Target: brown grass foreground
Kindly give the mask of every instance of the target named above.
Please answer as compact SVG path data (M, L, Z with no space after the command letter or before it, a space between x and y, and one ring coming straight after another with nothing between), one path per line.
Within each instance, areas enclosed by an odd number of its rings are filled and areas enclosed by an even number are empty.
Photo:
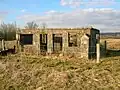
M80 59L70 58L72 59L62 59L44 57L28 56L12 55L11 55L4 57L0 57L0 90L104 90L102 89L109 90L120 90L120 57L115 57L102 59L102 61L98 64L94 63L91 61L84 60Z

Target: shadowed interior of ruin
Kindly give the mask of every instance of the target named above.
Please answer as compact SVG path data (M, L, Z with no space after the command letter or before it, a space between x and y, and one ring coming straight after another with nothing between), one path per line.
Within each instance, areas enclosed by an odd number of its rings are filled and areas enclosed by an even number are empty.
M40 51L42 52L46 52L47 50L47 34L40 34Z
M53 51L54 53L58 53L58 52L62 51L62 35L60 34L53 34Z
M20 44L22 45L26 45L33 44L33 34L20 34Z

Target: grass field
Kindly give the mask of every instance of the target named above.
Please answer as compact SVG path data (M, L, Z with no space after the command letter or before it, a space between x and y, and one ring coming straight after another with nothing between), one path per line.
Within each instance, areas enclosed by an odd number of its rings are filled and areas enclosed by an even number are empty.
M85 60L72 58L70 59L62 59L38 57L34 56L34 57L29 56L25 56L11 55L13 56L1 57L0 62L0 89L3 90L14 90L14 89L9 89L10 88L15 88L15 89L16 90L97 90L104 90L102 89L109 90L120 90L120 57L107 58L103 59L102 60L99 64L93 63L95 62Z
M120 50L120 39L116 39L112 38L114 39L102 39L101 42L107 41L107 48L109 49L116 50Z
M101 59L101 61L100 63L96 63L92 60L87 60L70 57L66 57L60 56L59 58L55 57L37 56L22 56L17 54L15 55L11 55L4 57L1 56L0 59L0 90L120 90L120 56L112 57L108 57Z
M117 39L112 38L108 39L101 39L101 44L105 43L103 42L106 41L107 41L107 54L109 57L120 56L120 39Z

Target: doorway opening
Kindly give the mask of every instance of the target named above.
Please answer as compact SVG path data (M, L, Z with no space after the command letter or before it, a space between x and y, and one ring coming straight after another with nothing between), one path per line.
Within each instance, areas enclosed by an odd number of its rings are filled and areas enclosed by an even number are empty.
M40 34L40 52L47 52L47 34Z
M53 51L54 53L58 53L62 51L62 34L53 34Z

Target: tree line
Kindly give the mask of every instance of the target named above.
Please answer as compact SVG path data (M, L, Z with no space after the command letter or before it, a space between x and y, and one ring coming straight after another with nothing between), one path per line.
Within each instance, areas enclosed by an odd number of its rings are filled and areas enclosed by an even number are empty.
M18 28L16 22L12 23L7 23L7 24L3 22L3 23L0 24L0 36L1 40L2 38L7 41L14 40L16 39L16 34L17 30L21 30L21 28ZM26 29L36 29L40 28L38 24L32 21L32 22L25 23L27 24L23 27ZM41 28L45 28L46 26L46 24L44 23L42 23Z

